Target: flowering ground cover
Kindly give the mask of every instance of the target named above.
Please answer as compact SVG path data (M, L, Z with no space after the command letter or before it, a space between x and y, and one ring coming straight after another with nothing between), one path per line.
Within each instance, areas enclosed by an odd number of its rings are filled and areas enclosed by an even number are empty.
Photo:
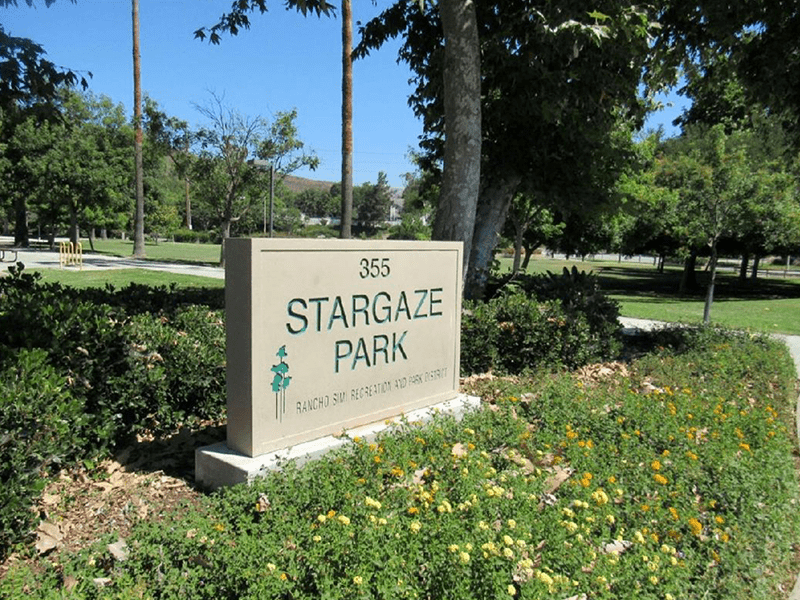
M765 339L739 334L706 331L663 334L655 349L634 361L595 369L525 378L477 377L464 384L484 398L484 408L458 421L442 416L429 425L403 423L375 440L355 440L347 449L300 468L292 465L250 486L238 486L207 497L201 505L143 519L128 538L125 550L109 554L106 541L81 553L11 570L0 584L0 597L149 598L506 598L590 599L595 598L785 598L798 568L794 544L800 537L793 412L797 394L792 364L784 348Z

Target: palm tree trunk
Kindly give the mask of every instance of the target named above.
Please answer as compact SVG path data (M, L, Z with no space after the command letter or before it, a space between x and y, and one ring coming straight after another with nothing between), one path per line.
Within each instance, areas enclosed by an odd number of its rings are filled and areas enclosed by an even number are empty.
M134 90L135 162L135 175L136 205L134 221L134 238L133 257L140 258L145 258L144 227L144 202L143 179L143 162L142 147L143 143L141 83L139 37L139 0L132 0L133 42Z
M352 103L352 25L351 0L342 0L342 146L341 219L340 238L345 239L351 238L353 194L353 151L352 122L353 118Z

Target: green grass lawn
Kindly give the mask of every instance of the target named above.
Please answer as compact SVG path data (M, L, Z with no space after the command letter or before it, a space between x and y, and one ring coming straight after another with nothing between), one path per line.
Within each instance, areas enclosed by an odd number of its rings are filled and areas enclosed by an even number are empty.
M682 270L675 266L669 266L660 274L651 263L620 263L616 261L564 261L537 257L531 261L527 273L561 272L563 268L576 268L597 274L601 289L620 303L621 315L631 317L685 323L698 323L702 321L705 296L706 273L698 271L699 289L688 295L679 295L678 290ZM761 332L800 335L800 277L782 279L783 269L772 268L768 277L762 276L755 282L740 283L736 273L729 270L718 272L711 314L711 322L731 327ZM501 259L501 269L509 270L511 259Z
M220 244L183 243L171 242L147 242L145 245L146 259L164 262L196 263L206 265L218 265L220 258ZM131 257L133 252L133 240L109 239L107 240L95 240L94 244L96 252L125 257ZM87 240L84 244L84 252L89 251L89 245Z
M132 283L143 285L157 286L169 286L174 284L180 287L224 287L224 279L213 278L144 269L133 268L126 269L86 270L81 271L62 269L36 269L32 270L41 274L43 283L58 283L77 288L102 287L108 284L118 288L122 288Z

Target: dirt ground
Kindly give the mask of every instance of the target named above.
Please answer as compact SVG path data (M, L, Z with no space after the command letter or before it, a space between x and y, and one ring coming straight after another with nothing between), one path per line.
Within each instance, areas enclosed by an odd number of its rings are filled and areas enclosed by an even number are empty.
M110 553L124 552L124 544L134 524L141 519L157 519L160 515L188 502L197 502L204 493L194 486L194 448L225 440L225 426L217 423L206 423L197 430L183 429L173 435L158 439L148 436L141 436L114 457L99 464L63 471L47 486L34 509L40 521L36 530L35 546L27 552L13 554L0 565L0 579L12 565L21 561L34 562L43 558L57 561L61 552L77 552L112 534L119 543L109 546Z

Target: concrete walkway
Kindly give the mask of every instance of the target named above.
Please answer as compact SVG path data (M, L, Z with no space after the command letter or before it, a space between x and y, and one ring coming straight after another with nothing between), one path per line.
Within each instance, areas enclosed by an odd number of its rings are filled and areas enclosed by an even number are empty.
M224 268L190 264L168 263L87 252L83 256L83 270L121 269L126 268L138 268L183 274L204 276L219 279L224 279ZM5 249L5 259L0 265L0 270L5 271L9 267L21 261L28 270L51 268L55 269L62 268L77 270L76 266L61 267L58 251L53 251L38 249L19 248L12 251ZM16 251L16 261L12 258Z
M633 331L640 330L648 331L669 325L668 323L634 318L620 317L619 320L625 330ZM800 336L773 334L773 338L783 341L787 346L795 364L795 372L800 379ZM799 574L788 600L800 600L800 576ZM800 396L795 407L796 430L800 436Z

